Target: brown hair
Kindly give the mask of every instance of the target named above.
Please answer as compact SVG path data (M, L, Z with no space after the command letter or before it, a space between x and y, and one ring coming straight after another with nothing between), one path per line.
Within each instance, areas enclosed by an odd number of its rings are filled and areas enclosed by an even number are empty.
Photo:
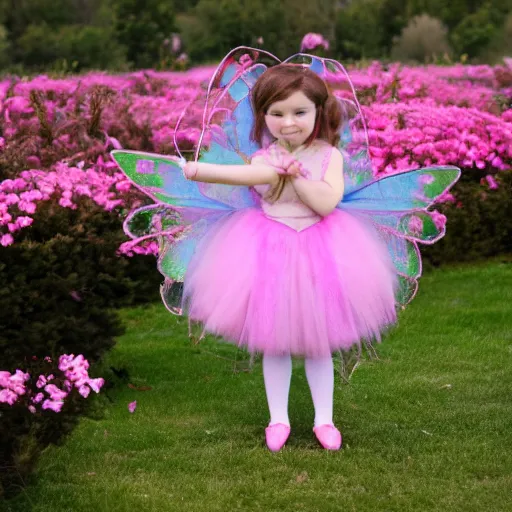
M318 138L325 140L335 147L339 140L339 130L342 120L342 109L340 104L334 96L327 85L316 73L301 65L291 64L281 64L268 69L259 77L252 90L252 102L255 119L251 137L255 141L261 145L264 133L266 129L265 115L272 104L276 102L285 100L295 92L300 91L311 101L316 105L316 116L315 125L312 133L305 142L306 147ZM267 200L274 201L278 199L283 191L287 176L280 176L279 183L267 194Z
M316 105L316 118L314 130L310 136L305 142L306 146L310 144L317 138L325 140L335 147L339 140L338 131L342 121L342 110L338 101L331 92L326 84L316 73L301 65L293 64L281 64L266 70L258 79L252 90L252 99L255 121L251 135L252 139L261 145L264 132L266 128L265 116L269 108L273 103L285 100L295 92L300 91Z

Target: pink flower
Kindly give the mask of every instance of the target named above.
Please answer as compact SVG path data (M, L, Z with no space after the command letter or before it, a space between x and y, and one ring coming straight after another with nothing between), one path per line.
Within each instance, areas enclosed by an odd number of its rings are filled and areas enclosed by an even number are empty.
M76 205L71 201L69 199L62 197L59 201L59 205L63 207L68 207L70 208Z
M64 400L50 400L48 399L43 402L42 407L43 410L50 409L54 411L55 412L60 412L64 404Z
M181 39L179 35L175 33L173 33L171 39L171 51L176 54L180 51L182 44Z
M12 406L16 401L18 399L18 395L13 391L9 389L4 389L0 390L0 403L7 403Z
M14 240L11 234L4 234L0 239L0 244L5 247L9 246L10 244L11 246L14 241Z
M12 216L8 213L4 213L0 218L0 222L3 224L8 223L12 220Z
M56 401L60 401L64 399L68 394L68 393L61 390L56 386L54 384L50 384L45 386L45 390L50 396L52 400Z
M0 371L0 387L8 387L8 383L10 382L11 373L7 371Z
M33 414L37 413L36 412L36 408L32 405L29 405L28 408L29 411Z
M493 190L500 188L498 184L492 175L488 174L485 178L490 189Z
M16 204L20 199L18 195L16 194L7 194L5 197L5 204Z
M115 187L118 191L123 192L129 192L132 187L131 183L127 180L125 181L121 181L115 184L117 185Z
M30 201L20 200L18 204L18 208L22 211L24 211L29 214L34 214L36 210L36 204Z
M34 219L30 217L25 216L21 216L16 219L16 225L21 228L24 228L30 226L33 222Z
M74 355L73 354L69 355L64 354L59 357L59 366L58 366L61 371L67 371L72 365L74 359Z
M134 401L128 404L128 409L130 413L133 413L135 410L137 406L137 401Z
M41 402L43 400L44 396L44 394L42 393L38 393L32 398L32 402L37 404Z
M325 50L329 50L329 44L327 40L320 34L316 33L307 33L303 38L301 44L300 51L312 50L320 46L322 46Z
M45 376L44 375L40 375L36 383L36 387L40 389L44 387L47 383L47 380Z
M104 379L102 378L98 378L94 379L89 379L88 383L92 390L96 392L98 394L101 388L104 384Z
M37 156L33 155L28 157L27 160L28 165L33 168L36 168L41 166L41 162L39 158Z
M85 398L87 398L90 393L90 389L87 385L83 385L78 388L78 392Z
M23 395L26 391L24 383L30 379L30 374L22 372L21 370L17 369L15 374L11 375L9 379L8 386L6 386L19 395Z
M456 200L452 193L445 191L447 192L442 193L437 199L437 202L440 203L448 202L451 203L455 203Z

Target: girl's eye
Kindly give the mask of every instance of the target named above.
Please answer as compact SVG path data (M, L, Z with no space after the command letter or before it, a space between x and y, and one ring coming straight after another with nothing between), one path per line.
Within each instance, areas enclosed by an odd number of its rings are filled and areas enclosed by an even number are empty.
M281 117L281 114L279 113L272 113L269 115L276 117Z
M298 110L297 115L301 115L305 114L305 111L299 111Z

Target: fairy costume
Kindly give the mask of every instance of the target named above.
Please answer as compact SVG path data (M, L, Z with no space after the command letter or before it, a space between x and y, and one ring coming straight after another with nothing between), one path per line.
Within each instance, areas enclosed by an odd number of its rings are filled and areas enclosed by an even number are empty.
M157 203L134 210L125 221L125 230L137 242L156 236L160 241L159 268L165 278L161 296L170 311L187 314L190 319L202 323L206 331L220 335L253 353L322 357L379 338L381 331L396 320L396 305L405 305L413 298L421 271L421 262L417 242L433 243L444 235L444 227L438 227L427 208L458 179L460 171L454 167L434 167L400 173L375 179L371 169L366 131L355 93L353 98L340 98L347 111L353 112L341 129L340 149L344 158L345 195L333 212L322 218L300 201L291 185L286 186L278 200L270 203L266 198L266 186L247 187L191 182L184 178L177 158L115 150L113 157L129 178ZM232 51L221 63L210 83L203 112L203 128L195 156L198 161L227 164L249 163L256 153L263 158L273 142L269 139L261 147L249 138L254 118L250 98L251 87L268 66L280 63L275 57L265 52L243 48ZM293 154L309 173L309 179L321 181L333 147L317 138L309 147L301 147ZM298 54L286 61L307 66L319 75L346 76L344 68L336 61Z

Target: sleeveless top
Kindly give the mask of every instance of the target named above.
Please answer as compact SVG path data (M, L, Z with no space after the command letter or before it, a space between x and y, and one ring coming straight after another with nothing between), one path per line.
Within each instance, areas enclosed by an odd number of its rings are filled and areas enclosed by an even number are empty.
M271 219L284 224L299 232L320 221L323 218L301 201L291 182L287 179L280 197L274 202L269 202L266 198L271 189L271 185L257 185L253 187L261 199L261 207L266 216ZM301 146L292 152L292 156L303 164L304 168L310 173L307 179L315 181L322 181L328 166L333 149L333 145L317 138L309 147ZM265 160L266 150L260 150L254 156Z

